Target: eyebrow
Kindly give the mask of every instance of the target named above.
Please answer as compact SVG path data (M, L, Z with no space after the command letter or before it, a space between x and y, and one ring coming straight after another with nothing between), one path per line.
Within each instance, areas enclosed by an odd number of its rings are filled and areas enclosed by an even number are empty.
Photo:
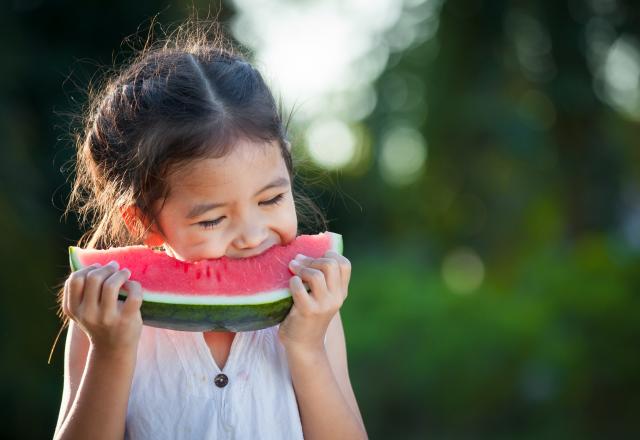
M192 219L197 217L207 212L216 208L225 206L227 203L204 203L202 204L198 204L192 207L187 216L188 219ZM283 177L279 177L272 181L256 192L255 196L256 196L269 189L276 187L280 187L289 185L289 179Z

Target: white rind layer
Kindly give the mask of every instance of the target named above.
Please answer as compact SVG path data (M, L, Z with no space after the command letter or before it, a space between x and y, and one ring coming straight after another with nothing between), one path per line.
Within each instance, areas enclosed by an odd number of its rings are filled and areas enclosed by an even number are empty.
M155 292L143 291L143 301L167 304L196 305L249 305L273 303L292 296L288 289L279 289L273 291L261 293L254 293L245 295L240 294L232 296L212 295L191 295L177 294L169 292Z

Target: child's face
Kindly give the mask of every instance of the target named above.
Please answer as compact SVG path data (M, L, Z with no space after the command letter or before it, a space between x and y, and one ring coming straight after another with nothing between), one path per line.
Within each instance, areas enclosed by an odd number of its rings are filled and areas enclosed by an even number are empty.
M190 261L227 256L233 258L241 258L256 255L277 244L287 244L295 238L297 231L297 220L289 175L279 148L275 143L265 146L244 140L239 142L230 154L222 158L198 160L168 176L170 193L158 217L160 231L154 232L156 240L161 240L168 254L181 260Z

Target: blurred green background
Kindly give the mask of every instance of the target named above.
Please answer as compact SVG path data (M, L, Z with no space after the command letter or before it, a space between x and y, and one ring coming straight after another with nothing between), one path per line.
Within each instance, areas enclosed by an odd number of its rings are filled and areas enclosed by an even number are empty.
M55 299L56 287L68 274L66 248L80 237L75 217L61 218L69 188L65 169L74 154L69 125L85 99L83 90L97 72L129 49L120 42L140 29L143 36L153 15L166 25L185 18L192 3L202 16L217 12L232 36L249 50L287 103L299 104L291 127L307 188L327 213L331 229L345 235L345 252L353 263L351 290L342 312L347 337L351 378L371 438L640 438L640 368L640 8L636 2L609 0L470 1L406 0L295 2L285 0L212 2L11 0L0 9L0 218L1 242L0 311L3 438L51 438L62 391L63 343L58 344L50 366L46 360L59 327Z

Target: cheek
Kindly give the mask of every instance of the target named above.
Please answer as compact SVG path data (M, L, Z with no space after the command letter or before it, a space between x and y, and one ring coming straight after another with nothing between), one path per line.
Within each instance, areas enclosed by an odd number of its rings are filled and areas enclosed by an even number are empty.
M225 255L227 248L227 243L225 238L215 236L210 235L201 235L197 238L192 239L189 243L184 243L182 248L186 259L190 261L198 261L204 259L219 258Z
M289 201L285 207L284 206L279 216L279 231L285 243L292 241L296 236L298 227L297 216L295 208L293 201Z
M225 254L225 244L223 239L216 234L215 238L212 232L196 225L182 225L178 227L167 228L166 233L167 242L176 253L179 259L190 261L196 261L207 258L216 258Z

